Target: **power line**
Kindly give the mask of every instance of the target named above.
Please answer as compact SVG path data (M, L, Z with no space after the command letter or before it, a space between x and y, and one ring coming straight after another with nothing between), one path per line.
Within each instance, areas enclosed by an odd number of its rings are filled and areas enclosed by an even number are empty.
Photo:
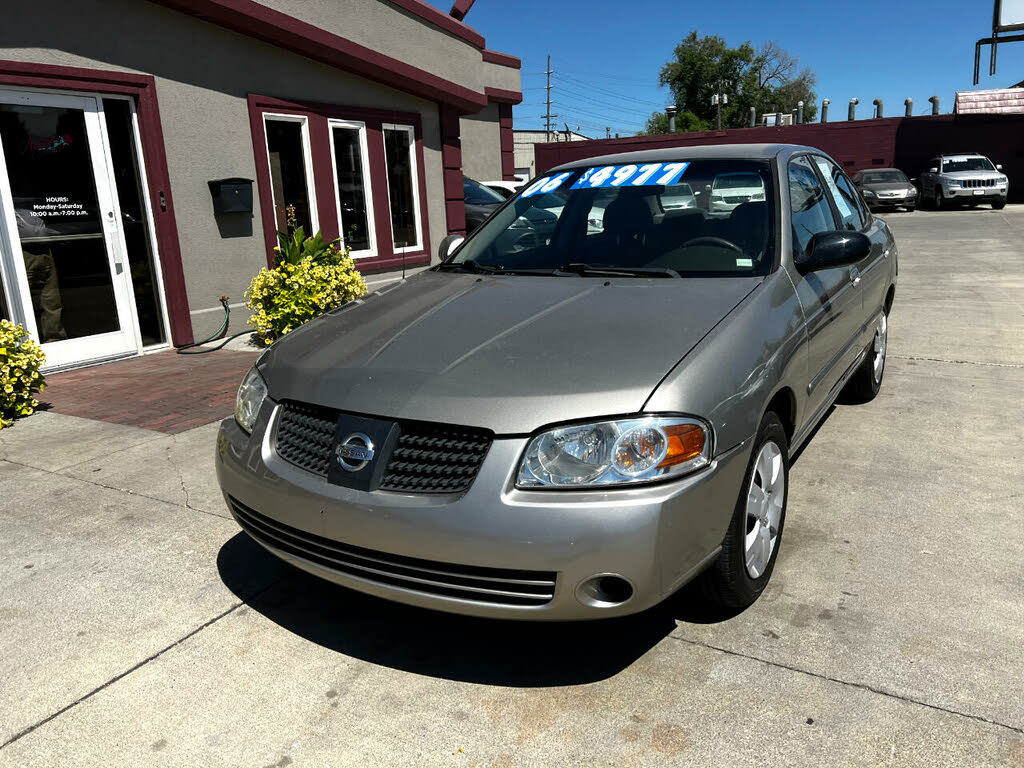
M624 106L593 98L574 90L561 87L559 93L565 93L569 95L570 99L581 99L586 105L596 106L635 115L639 113L643 113L645 117L652 111L661 111L657 107L636 105L635 107L628 105Z
M566 80L573 84L587 88L618 99L635 102L646 105L652 105L657 104L651 100L638 98L587 83L576 78L559 75L559 79Z

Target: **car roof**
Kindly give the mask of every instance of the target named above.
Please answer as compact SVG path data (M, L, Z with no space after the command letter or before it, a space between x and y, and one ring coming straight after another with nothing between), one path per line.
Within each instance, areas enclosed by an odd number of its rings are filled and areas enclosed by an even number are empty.
M857 174L874 172L889 171L895 171L903 173L902 169L889 167L881 168L872 167L868 168L861 169L855 172Z
M697 146L684 146L653 150L646 150L598 156L562 164L548 172L570 170L598 165L633 164L647 162L662 162L684 158L689 161L709 159L771 159L782 153L800 151L822 152L812 147L789 144L771 143L773 144L724 144Z

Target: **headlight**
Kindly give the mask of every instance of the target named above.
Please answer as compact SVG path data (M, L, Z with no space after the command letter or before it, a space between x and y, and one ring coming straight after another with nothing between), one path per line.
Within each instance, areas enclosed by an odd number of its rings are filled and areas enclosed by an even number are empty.
M865 198L871 197L875 197L875 193L872 190L868 189L864 189L863 188L862 193Z
M236 421L247 433L251 433L264 400L267 394L266 384L254 366L246 375L239 387L236 398L235 417Z
M954 180L950 180L949 182L948 180L948 186L951 187L960 187L961 183L958 181Z
M652 416L561 427L538 435L531 440L521 461L516 483L518 488L603 486L643 483L684 474L705 466L710 462L712 439L710 426L693 418Z

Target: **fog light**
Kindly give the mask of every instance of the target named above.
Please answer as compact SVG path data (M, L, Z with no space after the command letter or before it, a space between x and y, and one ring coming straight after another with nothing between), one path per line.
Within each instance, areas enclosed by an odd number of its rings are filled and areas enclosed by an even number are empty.
M629 601L634 593L634 588L628 580L618 574L598 574L585 580L577 587L576 594L578 600L587 605L599 608L608 608L621 605Z

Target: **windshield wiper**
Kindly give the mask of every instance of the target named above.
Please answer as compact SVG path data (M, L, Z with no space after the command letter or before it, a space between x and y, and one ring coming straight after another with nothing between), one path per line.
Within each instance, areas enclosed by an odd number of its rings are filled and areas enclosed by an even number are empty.
M460 262L446 262L438 265L436 269L443 270L452 270L462 268L472 272L491 274L505 271L503 266L481 264L471 259Z
M681 278L680 274L675 270L669 268L653 267L626 267L591 265L583 263L571 263L561 268L563 272L577 274L583 276L623 276Z

